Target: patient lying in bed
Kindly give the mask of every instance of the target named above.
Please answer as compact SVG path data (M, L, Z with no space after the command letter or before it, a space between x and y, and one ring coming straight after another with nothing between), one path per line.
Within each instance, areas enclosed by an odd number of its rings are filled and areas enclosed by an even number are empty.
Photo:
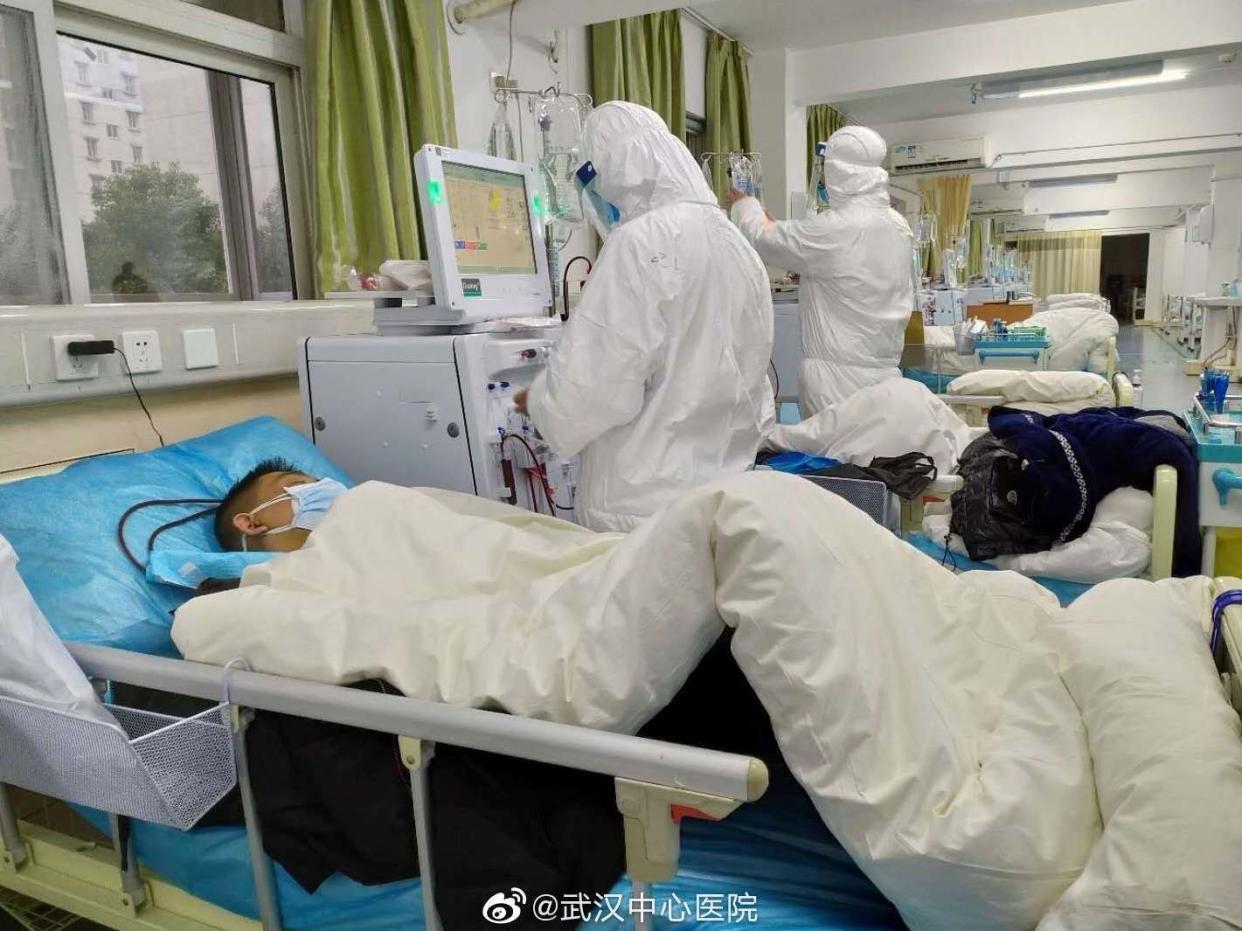
M215 534L222 548L228 551L290 552L301 549L313 528L325 514L337 496L346 489L332 479L322 480L298 470L284 459L269 459L258 464L232 487L220 504L215 517Z

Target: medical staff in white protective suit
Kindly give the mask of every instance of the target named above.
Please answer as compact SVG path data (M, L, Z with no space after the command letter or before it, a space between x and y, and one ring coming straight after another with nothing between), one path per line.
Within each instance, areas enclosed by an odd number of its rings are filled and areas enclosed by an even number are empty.
M546 367L518 399L545 440L561 455L580 454L580 480L574 505L579 522L594 529L628 531L694 487L752 467L761 438L774 421L774 404L767 374L773 342L773 312L767 275L758 256L724 214L690 153L653 110L615 101L597 108L584 123L582 156L594 166L595 179L584 206L605 224L613 222L585 291Z
M802 361L799 376L801 414L806 419L864 387L900 376L899 365L905 329L912 311L912 233L905 219L890 207L887 172L881 166L888 152L882 136L865 127L850 126L833 133L826 146L824 174L830 204L826 211L808 219L777 222L768 217L757 200L734 193L732 218L768 265L801 275Z

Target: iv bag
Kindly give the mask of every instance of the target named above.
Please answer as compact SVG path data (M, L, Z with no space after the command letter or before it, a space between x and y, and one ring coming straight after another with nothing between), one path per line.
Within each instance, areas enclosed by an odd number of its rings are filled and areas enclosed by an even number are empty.
M539 164L541 176L545 187L548 219L571 225L581 224L584 219L580 200L574 181L575 173L583 161L580 146L582 124L586 115L586 108L574 95L557 95L541 96L536 117L541 130L543 149Z
M513 132L508 120L508 108L507 101L503 99L498 102L489 134L487 154L496 157L511 160L516 160L516 149Z

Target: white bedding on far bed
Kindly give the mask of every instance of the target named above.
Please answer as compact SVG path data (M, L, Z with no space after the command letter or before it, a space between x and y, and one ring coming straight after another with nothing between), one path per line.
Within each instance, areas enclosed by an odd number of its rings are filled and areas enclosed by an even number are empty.
M303 550L248 570L239 590L191 600L177 614L173 637L188 659L220 664L242 655L256 670L335 683L380 676L410 695L614 730L633 730L666 703L725 625L734 629L733 654L771 717L781 751L825 822L915 931L1028 931L1071 889L1082 892L1093 923L1077 921L1077 904L1050 928L1127 928L1126 890L1144 881L1143 915L1181 915L1191 900L1205 928L1236 928L1242 921L1242 819L1242 742L1218 738L1237 723L1214 679L1204 641L1187 640L1184 624L1206 607L1207 580L1105 583L1092 594L1107 606L1111 586L1137 586L1125 609L1142 621L1144 651L1121 649L1134 618L1061 609L1051 594L1013 572L952 574L843 502L800 478L753 472L695 491L627 536L601 535L478 498L369 483L344 494ZM1134 771L1131 760L1173 743L1195 749L1186 765L1211 774L1210 820L1185 808L1180 762ZM1142 816L1159 837L1134 832L1123 806L1129 781L1144 779ZM1167 837L1192 853L1200 831L1212 859L1166 857L1147 846ZM1145 731L1132 723L1152 701L1168 710ZM1166 622L1181 626L1166 652L1160 632Z

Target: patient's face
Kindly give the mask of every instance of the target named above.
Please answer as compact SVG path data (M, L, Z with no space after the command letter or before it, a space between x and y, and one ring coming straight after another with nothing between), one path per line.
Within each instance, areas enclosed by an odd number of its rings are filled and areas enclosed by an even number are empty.
M295 528L276 534L267 534L268 530L287 526L293 519L293 502L286 499L267 504L282 495L288 487L316 482L315 477L299 472L273 472L261 476L250 486L242 512L234 519L234 524L247 538L247 548L252 551L271 552L289 552L302 548L309 536L310 531Z

